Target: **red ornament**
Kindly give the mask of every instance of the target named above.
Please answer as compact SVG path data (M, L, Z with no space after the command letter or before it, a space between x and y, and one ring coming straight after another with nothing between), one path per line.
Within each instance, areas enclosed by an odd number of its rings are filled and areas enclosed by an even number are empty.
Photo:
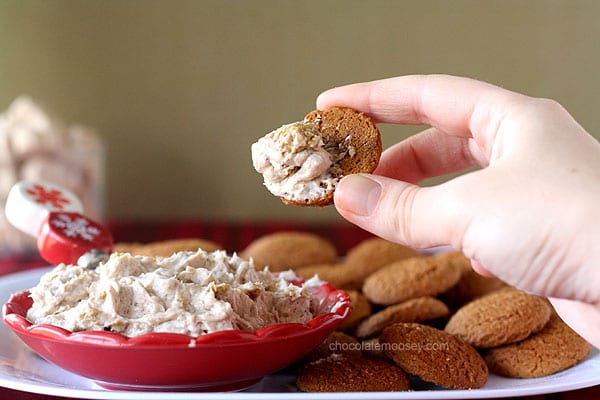
M78 213L72 212L62 212L50 212L42 223L37 243L39 252L44 259L53 265L62 263L69 264L76 264L80 256L90 251L95 249L104 251L109 254L112 250L113 242L112 236L106 227Z

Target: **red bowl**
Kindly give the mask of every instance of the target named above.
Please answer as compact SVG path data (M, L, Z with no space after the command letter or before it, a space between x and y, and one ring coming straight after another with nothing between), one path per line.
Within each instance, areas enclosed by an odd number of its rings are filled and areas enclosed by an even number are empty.
M151 333L130 338L116 333L100 331L71 332L59 327L44 324L34 325L24 317L33 303L28 291L14 294L2 308L3 321L31 349L45 359L67 370L91 379L101 386L110 389L135 390L197 390L214 391L237 390L250 386L266 375L288 366L301 358L326 338L348 315L351 309L351 302L347 294L326 283L313 290L321 302L317 316L305 324L287 323L268 326L253 333L239 330L228 330L211 333L196 337L172 333Z

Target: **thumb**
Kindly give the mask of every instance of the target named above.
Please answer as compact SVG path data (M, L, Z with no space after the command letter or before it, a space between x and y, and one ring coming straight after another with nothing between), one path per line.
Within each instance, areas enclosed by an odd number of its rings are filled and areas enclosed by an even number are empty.
M383 238L415 248L423 248L444 245L451 245L456 248L460 248L467 223L463 218L459 218L457 207L452 205L461 204L449 198L453 192L448 186L449 182L433 187L422 187L377 175L357 174L344 177L337 186L334 197L335 205L339 213L349 221Z

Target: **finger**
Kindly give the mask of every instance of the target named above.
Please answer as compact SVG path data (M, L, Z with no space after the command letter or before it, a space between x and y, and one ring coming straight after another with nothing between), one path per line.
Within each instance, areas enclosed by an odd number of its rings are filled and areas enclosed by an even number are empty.
M513 110L517 110L522 102L529 97L483 82L466 78L442 75L412 75L344 86L325 91L317 98L317 108L324 109L334 106L344 106L351 107L369 114L376 122L434 126L447 134L474 138L486 155L491 154L495 138L504 118Z
M593 345L600 349L600 319L600 308L596 305L581 302L574 300L555 298L548 298L561 318L566 323L579 334Z
M462 215L463 203L454 199L460 197L454 192L452 181L433 187L422 188L408 183L376 175L357 174L347 176L340 181L334 195L335 206L340 214L349 221L381 237L416 248L423 248L444 245L450 245L456 248L462 248L463 237L469 222L467 217Z
M483 166L487 164L479 149L471 138L467 138L448 135L436 128L430 128L396 144L384 151L374 174L380 175L412 183L417 183L427 178L460 171L475 165Z
M474 271L481 275L485 277L492 278L497 277L489 271L484 267L477 261L475 260L471 260L471 264Z

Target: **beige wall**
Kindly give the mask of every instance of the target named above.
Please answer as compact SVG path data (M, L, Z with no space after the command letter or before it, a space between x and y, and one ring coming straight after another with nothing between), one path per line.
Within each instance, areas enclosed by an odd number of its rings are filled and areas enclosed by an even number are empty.
M284 123L299 120L312 109L318 92L335 85L411 73L447 73L471 76L534 95L554 98L563 103L588 130L600 136L600 1L586 1L362 1L56 1L0 0L0 109L4 109L18 94L27 93L39 99L68 121L77 121L97 128L108 144L107 211L108 217L153 219L175 217L247 219L277 218L318 220L338 218L333 209L309 210L283 206L263 189L260 176L252 169L249 148L252 141ZM418 128L382 126L385 147L414 132Z

